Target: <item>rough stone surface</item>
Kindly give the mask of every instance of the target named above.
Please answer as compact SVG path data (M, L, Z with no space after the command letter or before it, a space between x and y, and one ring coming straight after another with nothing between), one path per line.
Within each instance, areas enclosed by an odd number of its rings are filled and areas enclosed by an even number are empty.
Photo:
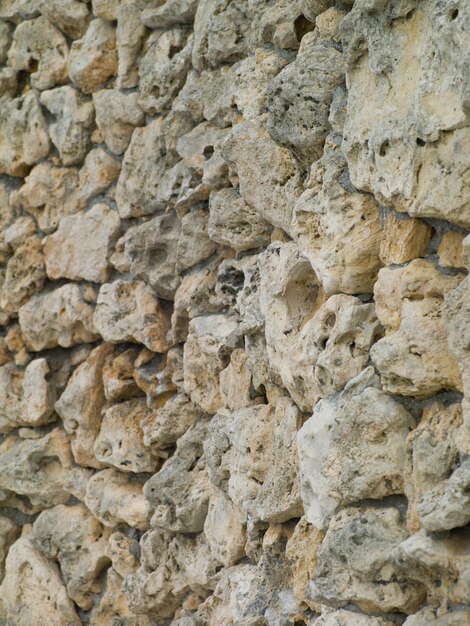
M469 85L470 3L459 0L0 0L0 626L468 626L470 622L470 271Z

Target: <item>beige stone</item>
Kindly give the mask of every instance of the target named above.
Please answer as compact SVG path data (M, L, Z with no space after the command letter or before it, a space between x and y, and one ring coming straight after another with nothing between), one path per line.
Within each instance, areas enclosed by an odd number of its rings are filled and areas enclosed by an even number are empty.
M106 191L118 178L120 169L120 162L107 153L103 148L99 147L88 152L83 165L79 173L79 192L80 198L86 201L93 197Z
M207 515L204 525L204 533L209 545L211 553L216 559L226 567L230 567L245 556L246 530L239 509L225 496L221 493L218 493L210 498Z
M17 247L13 255L7 263L4 280L0 292L0 305L6 312L10 313L17 312L21 306L27 302L29 298L42 289L46 278L43 253L41 240L36 236L31 236L25 240L22 244Z
M107 356L104 365L102 374L104 393L107 400L117 402L135 397L143 395L143 392L137 383L135 375L135 369L140 351L138 347L134 347L118 352L114 351Z
M165 450L177 442L189 427L193 425L201 414L200 410L193 404L185 394L180 393L170 397L161 407L156 407L142 419L141 425L144 436L144 441L145 445L150 447L155 453L159 452L163 454Z
M44 232L49 233L55 230L61 217L75 213L79 210L80 206L78 195L79 182L77 169L73 168L60 168L45 162L35 166L26 178L22 187L12 193L10 197L11 204L16 207L22 208L35 217L39 226Z
M10 550L6 560L5 577L0 588L0 617L13 626L30 626L33 622L39 626L80 626L81 622L75 610L74 604L68 596L60 574L59 568L32 545L26 531L23 536L14 543Z
M413 259L425 256L425 253L431 237L431 227L421 220L415 219L407 219L403 216L388 212L385 218L383 237L380 246L380 258L384 265L405 263Z
M97 203L89 211L70 216L66 216L61 219L57 231L46 239L44 245L44 252L47 275L51 279L67 278L73 280L85 280L101 283L106 281L109 277L111 268L109 258L112 248L118 237L120 230L120 219L116 211L105 204Z
M123 93L116 89L103 89L93 93L93 102L95 107L96 117L96 123L103 136L104 141L109 149L113 154L120 155L125 152L128 146L135 127L144 125L144 114L138 103L138 97L137 93Z
M139 559L137 558L138 550L138 543L136 539L132 539L122 532L117 531L110 534L106 550L106 555L110 558L114 568L119 576L123 578L137 569L139 565Z
M94 516L106 526L114 527L119 524L123 523L141 530L148 527L150 512L150 507L142 493L142 485L137 482L131 481L128 475L110 468L96 473L89 480L86 487L85 504Z
M20 532L20 527L7 517L1 516L0 519L0 582L3 580L5 572L4 570L5 560L11 546L15 541L17 539Z
M444 233L440 242L437 253L439 258L439 264L443 267L460 268L465 267L466 264L463 257L463 252L462 245L465 235L461 233L453 231L449 231Z
M90 626L106 626L120 622L126 626L152 626L151 620L145 615L137 615L130 610L128 602L124 592L124 582L122 577L112 568L108 568L104 586L104 593L90 615Z
M170 346L167 337L170 321L166 310L150 288L142 281L127 281L119 279L111 283L106 283L101 286L93 319L96 328L105 341L116 343L127 341L142 343L151 350L155 352L165 352Z
M121 3L116 10L117 25L116 30L116 43L118 55L118 67L116 83L117 87L122 89L135 87L139 82L138 69L137 65L139 53L141 49L145 34L145 27L141 20L142 14L139 6L135 3L123 4Z
M82 163L90 146L90 137L94 114L93 104L81 96L77 90L69 86L65 86L42 92L40 100L56 120L50 125L49 133L52 141L58 150L63 164L67 166Z
M40 0L40 13L49 19L48 20L54 24L59 28L67 35L74 39L81 37L86 29L89 17L88 8L84 3L79 0Z
M38 351L59 346L68 347L81 343L94 341L97 335L93 322L93 307L87 301L87 294L86 289L75 284L69 283L50 291L35 295L19 309L19 321L26 345L30 350Z
M117 73L117 61L115 28L100 17L91 21L83 38L74 42L70 50L69 73L71 79L84 93L88 94L93 92L104 84L108 79Z
M46 157L50 150L50 141L45 118L41 110L37 91L32 90L25 95L14 99L6 95L0 98L0 173L15 176L24 176L28 173L32 166Z

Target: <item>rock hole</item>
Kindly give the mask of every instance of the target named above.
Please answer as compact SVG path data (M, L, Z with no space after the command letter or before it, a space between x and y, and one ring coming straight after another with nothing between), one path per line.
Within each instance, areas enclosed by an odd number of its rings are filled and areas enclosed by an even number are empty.
M379 151L379 155L382 157L386 156L387 153L390 146L390 144L388 140L385 140L380 146Z
M176 54L180 52L183 49L179 46L170 46L170 49L168 55L169 59L173 58Z
M456 20L459 14L459 9L457 8L455 8L451 10L449 14L449 20L452 21Z
M297 39L299 43L306 34L311 31L315 28L315 24L311 22L302 14L298 16L294 22L294 28Z
M206 146L203 151L203 155L206 159L210 159L213 156L214 152L214 147L212 146Z
M416 140L417 145L423 147L421 146L425 146L426 142L422 139L418 137Z

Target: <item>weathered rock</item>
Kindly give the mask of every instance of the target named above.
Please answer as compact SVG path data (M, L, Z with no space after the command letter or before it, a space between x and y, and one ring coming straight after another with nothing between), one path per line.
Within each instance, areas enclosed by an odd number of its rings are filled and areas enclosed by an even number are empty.
M178 441L184 434L189 427L193 425L200 416L200 412L185 394L177 394L168 399L161 407L157 407L142 419L141 425L144 436L144 442L146 446L150 446L155 453L162 452Z
M303 37L297 58L280 72L271 83L268 90L267 107L269 114L267 122L267 129L276 143L288 147L306 167L321 156L325 139L328 131L328 116L334 90L344 82L343 58L341 53L333 47L316 44L313 33L308 33Z
M294 204L301 192L301 185L300 174L294 158L287 149L280 147L271 139L260 120L243 122L235 126L223 145L223 156L238 175L241 197L263 218L274 225L289 232Z
M69 441L63 430L56 428L49 433L32 439L22 439L16 434L8 435L0 445L0 499L5 506L9 506L8 500L10 495L17 494L26 512L33 513L45 508L66 502L70 496L64 488L64 482L72 463Z
M319 529L326 529L332 517L342 506L368 499L379 499L404 492L405 442L409 432L414 426L414 420L404 407L380 390L378 376L369 368L348 383L343 393L319 401L312 416L304 425L298 435L301 490L306 520Z
M463 276L451 276L440 273L430 261L417 259L403 268L381 270L374 289L377 306L377 315L387 331L387 336L377 342L371 349L371 357L381 376L384 389L392 393L398 393L408 396L427 397L443 389L461 390L462 384L456 360L448 350L447 335L442 316L443 296L459 284ZM439 366L437 367L436 354L439 354Z
M374 193L380 202L416 217L422 216L443 218L466 227L470 225L468 201L468 175L464 157L470 137L465 121L465 57L459 53L468 43L469 12L461 5L453 18L453 8L435 0L423 6L414 2L398 5L390 15L369 10L368 1L357 2L342 24L342 40L347 64L348 110L343 142L354 186Z
M47 156L50 150L50 142L46 122L39 103L38 93L33 90L24 95L14 99L6 95L0 98L0 173L12 176L25 176L33 166Z
M65 83L67 79L68 46L64 36L46 17L42 16L19 24L14 33L12 45L8 53L8 63L16 72L25 71L31 73L30 83L32 87L39 90L50 89L56 85Z
M186 29L180 28L173 28L166 31L157 31L150 36L146 44L146 51L139 66L139 103L146 112L154 115L167 109L183 85L190 67L193 39Z
M0 431L4 432L19 426L37 426L54 421L57 417L53 415L55 398L55 392L54 388L47 379L50 369L45 358L32 360L24 369L15 367L14 363L10 362L0 367Z
M100 17L91 21L83 38L73 42L70 52L69 73L71 80L86 94L91 93L104 84L110 77L115 75L117 71L117 61L115 28Z
M208 226L209 237L217 243L231 247L238 251L243 251L267 245L270 241L270 235L272 228L267 221L260 216L250 205L246 203L236 190L231 188L227 188L212 192L210 196L209 207L210 214Z
M145 399L133 399L112 406L104 412L99 433L95 441L94 448L96 458L105 465L111 465L124 472L153 472L156 466L156 462L151 453L144 445L141 423L148 413Z
M422 527L418 510L422 497L448 477L458 460L458 453L457 444L459 436L459 428L462 422L462 412L459 404L454 404L447 407L437 402L425 408L419 425L408 437L406 449L405 482L405 490L408 500L407 518L409 531L416 532Z
M212 555L221 563L226 567L230 567L245 556L246 530L240 510L225 496L220 492L210 497L206 518L204 525L204 534L207 540Z
M10 200L12 205L25 210L36 218L39 226L44 232L49 233L56 229L61 217L75 213L79 210L80 206L78 195L79 180L77 170L73 168L63 168L55 167L46 162L36 165L26 178L23 186L11 193Z
M31 538L31 543L47 557L58 562L62 576L66 585L69 597L81 608L87 610L93 606L92 594L100 591L99 574L109 564L109 559L106 554L106 547L109 534L108 529L103 529L102 525L91 516L84 505L75 505L71 506L59 505L41 513L34 523Z
M110 252L120 232L120 220L116 211L104 204L96 204L89 211L75 215L63 217L56 232L48 237L44 244L44 252L47 275L51 279L67 278L73 280L86 280L101 283L106 281L109 277L111 267L109 261Z
M66 347L95 340L97 336L93 322L93 307L87 300L87 289L71 283L57 288L51 291L35 295L19 309L19 321L27 348L34 351L38 351L59 346Z
M121 3L121 0L92 0L93 14L100 18L108 21L112 21L116 20L117 16L117 11Z
M409 614L417 610L425 597L425 591L421 585L407 580L392 560L393 551L406 539L407 535L398 511L392 508L377 509L367 508L345 509L332 519L324 540L317 553L317 566L312 579L307 588L307 598L337 608L353 603L366 612L388 612L398 610Z
M127 3L118 5L116 12L117 23L116 32L116 44L118 56L118 66L116 82L116 86L122 89L135 87L139 81L138 70L137 66L138 56L141 49L145 33L145 27L141 20L143 16L137 3Z
M196 533L202 530L207 512L209 498L213 490L208 478L207 465L203 453L203 441L207 434L206 424L200 423L189 429L177 442L175 454L163 464L162 468L145 484L144 493L153 510L151 521L152 527L158 527L170 532Z
M222 404L222 399L220 395L219 376L220 372L227 366L230 353L239 346L241 338L240 324L235 316L217 315L193 318L189 324L189 333L184 348L184 390L194 403L207 413L215 413Z
M5 572L4 567L6 557L11 546L17 539L20 531L20 527L7 517L1 516L0 519L0 582L3 580Z
M169 26L176 24L192 24L196 13L198 0L167 0L162 5L155 8L147 8L142 13L142 20L145 25L151 28L155 28Z
M59 28L67 35L74 39L81 37L86 29L89 17L88 8L85 3L78 0L44 0L40 1L40 13L49 19L48 20Z
M17 312L22 305L26 303L31 296L41 290L44 284L46 277L42 247L42 243L38 236L33 235L25 240L22 244L17 247L13 255L8 262L5 273L3 284L0 291L0 305L6 312L10 313Z
M443 267L462 268L466 265L463 255L463 246L464 234L459 232L449 231L444 233L438 248L439 265Z
M93 123L94 111L93 104L80 96L77 90L69 86L66 86L43 92L40 99L42 103L54 117L56 121L51 124L49 131L52 142L58 150L63 164L67 166L81 163L84 159L90 143L91 128Z
M12 28L10 24L6 21L1 20L0 23L0 63L4 64L7 58L7 54L12 42Z
M343 154L337 151L329 151L315 164L311 182L312 186L301 195L295 206L291 228L291 232L301 251L310 262L327 294L342 292L348 294L371 293L381 264L379 257L380 243L382 232L379 216L379 207L372 196L356 192L349 182L347 166Z
M406 219L406 215L401 215L393 213L388 213L385 218L384 232L380 247L380 259L385 265L405 263L413 259L425 256L426 249L431 238L431 230L430 226L421 220L410 218Z
M107 356L104 365L102 374L104 393L107 400L117 402L129 399L138 396L142 396L143 392L137 383L137 379L135 367L138 363L140 354L142 353L139 347L132 347L119 352L113 352ZM153 355L149 350L149 355Z
M68 382L67 386L55 405L55 409L63 421L65 430L70 436L72 451L76 464L88 467L101 468L102 464L94 456L93 446L101 426L101 413L105 400L102 378L102 373L106 357L111 353L111 346L105 344L94 349L86 360L77 367Z
M110 468L96 473L91 477L87 484L84 502L93 515L106 526L113 527L122 523L141 530L148 528L150 513L150 508L142 492L142 485L130 479L128 475Z
M120 162L107 153L103 148L99 147L89 152L79 173L79 192L80 198L86 201L95 196L106 191L117 179L120 171Z
M142 281L127 281L119 279L111 283L106 283L101 286L93 319L96 328L105 341L116 343L127 341L142 343L151 350L155 352L165 352L170 346L166 336L170 326L169 316L161 303L149 287Z
M48 559L38 550L33 547L28 536L25 534L12 545L6 560L5 577L0 588L0 618L13 626L28 626L32 623L42 626L80 626L81 622L63 584L58 567Z
M327 610L323 611L321 616L315 622L316 626L392 626L394 622L378 617L373 617L360 614L342 609L331 612Z
M116 89L104 89L93 93L93 99L96 115L96 123L103 136L105 142L110 151L117 155L124 153L128 146L135 127L144 125L144 114L138 104L138 95L135 93L123 93Z

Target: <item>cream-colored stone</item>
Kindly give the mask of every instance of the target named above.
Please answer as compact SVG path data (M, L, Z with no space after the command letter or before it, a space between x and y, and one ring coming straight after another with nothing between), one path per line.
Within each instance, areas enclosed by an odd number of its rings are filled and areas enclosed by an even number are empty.
M225 407L232 411L235 411L262 402L262 397L253 395L252 382L252 376L247 364L248 358L246 352L240 348L233 351L230 356L230 362L225 369L220 372L220 393Z
M169 315L162 304L154 294L150 287L142 281L128 281L119 279L111 283L106 283L101 286L93 319L96 328L105 341L116 343L127 341L142 343L151 350L155 352L165 352L170 346L167 336L170 325Z
M0 619L11 626L29 626L33 623L39 626L80 626L81 622L76 612L72 600L68 597L66 589L62 581L59 568L32 545L26 531L11 547L6 560L5 577L0 588Z
M150 507L142 493L142 484L131 480L128 475L110 468L96 473L89 480L86 487L85 504L94 516L106 526L113 527L119 524L123 523L141 530L148 528L150 513Z
M380 246L380 258L384 265L399 264L424 256L431 237L432 231L430 226L424 222L418 219L408 219L404 216L389 212L385 217L383 236Z
M22 96L15 98L5 95L0 98L0 173L12 176L25 176L34 164L38 163L48 155L51 146L45 118L41 110L37 91L33 90Z
M138 541L129 537L122 532L117 531L110 534L106 550L106 555L110 558L114 568L119 575L123 578L137 569L139 565L138 552Z
M141 19L143 14L138 3L121 3L116 10L117 25L116 30L116 43L118 55L118 67L116 84L121 89L134 87L139 83L138 68L139 53L141 49L145 34L145 27Z
M21 306L27 302L29 298L42 289L46 279L41 240L36 236L31 236L24 241L15 251L13 255L9 260L6 269L3 283L0 292L0 305L2 309L9 313L17 312Z
M177 442L190 426L192 426L200 416L201 412L189 399L185 394L180 393L171 397L160 407L156 407L143 418L141 425L144 436L144 441L145 445L150 447L155 453L159 453L165 454L165 450Z
M92 342L98 337L93 322L93 307L87 300L87 293L86 288L70 283L49 291L34 296L19 309L19 321L27 348L33 351L38 351L59 346L68 347L81 343Z
M17 539L20 532L20 527L7 517L0 516L0 582L3 580L5 572L4 570L5 560L11 546L15 541Z
M107 356L104 365L102 375L105 398L109 401L118 402L124 400L143 395L143 392L137 383L135 376L135 368L140 350L137 346L117 353L114 351Z
M132 399L112 406L104 412L99 433L94 444L95 457L105 465L111 465L124 472L147 472L152 473L156 467L156 461L152 455L150 449L144 445L141 423L148 413L145 399Z
M42 15L46 17L66 34L73 39L81 37L86 29L89 17L88 9L87 5L79 0L40 0L39 7Z
M226 567L230 567L243 558L245 554L246 532L242 517L238 508L225 496L219 492L211 497L209 502L207 515L204 525L204 533L208 543L212 555L221 563Z
M184 390L194 403L204 411L213 414L222 406L223 402L220 393L219 374L227 366L230 353L239 346L241 338L241 330L236 316L215 315L210 316L193 318L189 324L189 335L184 347Z
M63 164L67 166L82 163L90 146L91 129L93 124L94 112L93 104L81 96L77 90L69 86L65 86L42 92L40 101L56 120L50 124L49 133L52 141L58 150Z
M46 239L44 243L44 252L47 275L51 279L67 278L73 280L85 280L101 283L106 281L109 277L111 267L109 261L110 252L119 235L121 222L117 212L105 204L98 203L94 205L89 211L70 216L66 216L61 219L57 231Z
M31 538L32 544L48 558L58 562L62 576L66 585L68 596L81 608L88 611L93 605L93 593L99 592L101 586L99 579L100 573L109 563L109 559L106 554L107 541L110 533L108 529L104 529L98 521L92 517L83 504L69 506L61 505L43 511L34 522Z
M79 173L79 196L85 202L91 198L106 191L118 178L120 169L120 162L107 153L103 148L98 147L88 152L83 165Z
M344 293L350 294L371 293L380 265L379 252L381 233L378 205L370 195L357 193L348 182L348 172L343 153L329 151L315 164L310 187L301 195L295 206L291 228L291 232L301 251L310 262L327 294Z
M73 168L66 168L56 167L46 162L35 166L26 178L23 186L11 193L10 200L12 205L25 210L36 218L39 226L46 234L55 230L61 217L67 215L75 213L79 210L80 206L78 195L79 182L77 170Z
M114 27L102 19L98 18L91 21L83 38L73 42L70 52L69 65L69 75L71 79L84 93L88 94L93 92L104 84L110 77L115 76L117 69L116 36Z
M93 102L95 107L96 119L96 123L103 136L104 141L109 149L113 154L120 155L124 153L128 146L135 127L144 125L144 114L138 103L138 97L137 93L124 93L116 89L102 89L93 93Z

